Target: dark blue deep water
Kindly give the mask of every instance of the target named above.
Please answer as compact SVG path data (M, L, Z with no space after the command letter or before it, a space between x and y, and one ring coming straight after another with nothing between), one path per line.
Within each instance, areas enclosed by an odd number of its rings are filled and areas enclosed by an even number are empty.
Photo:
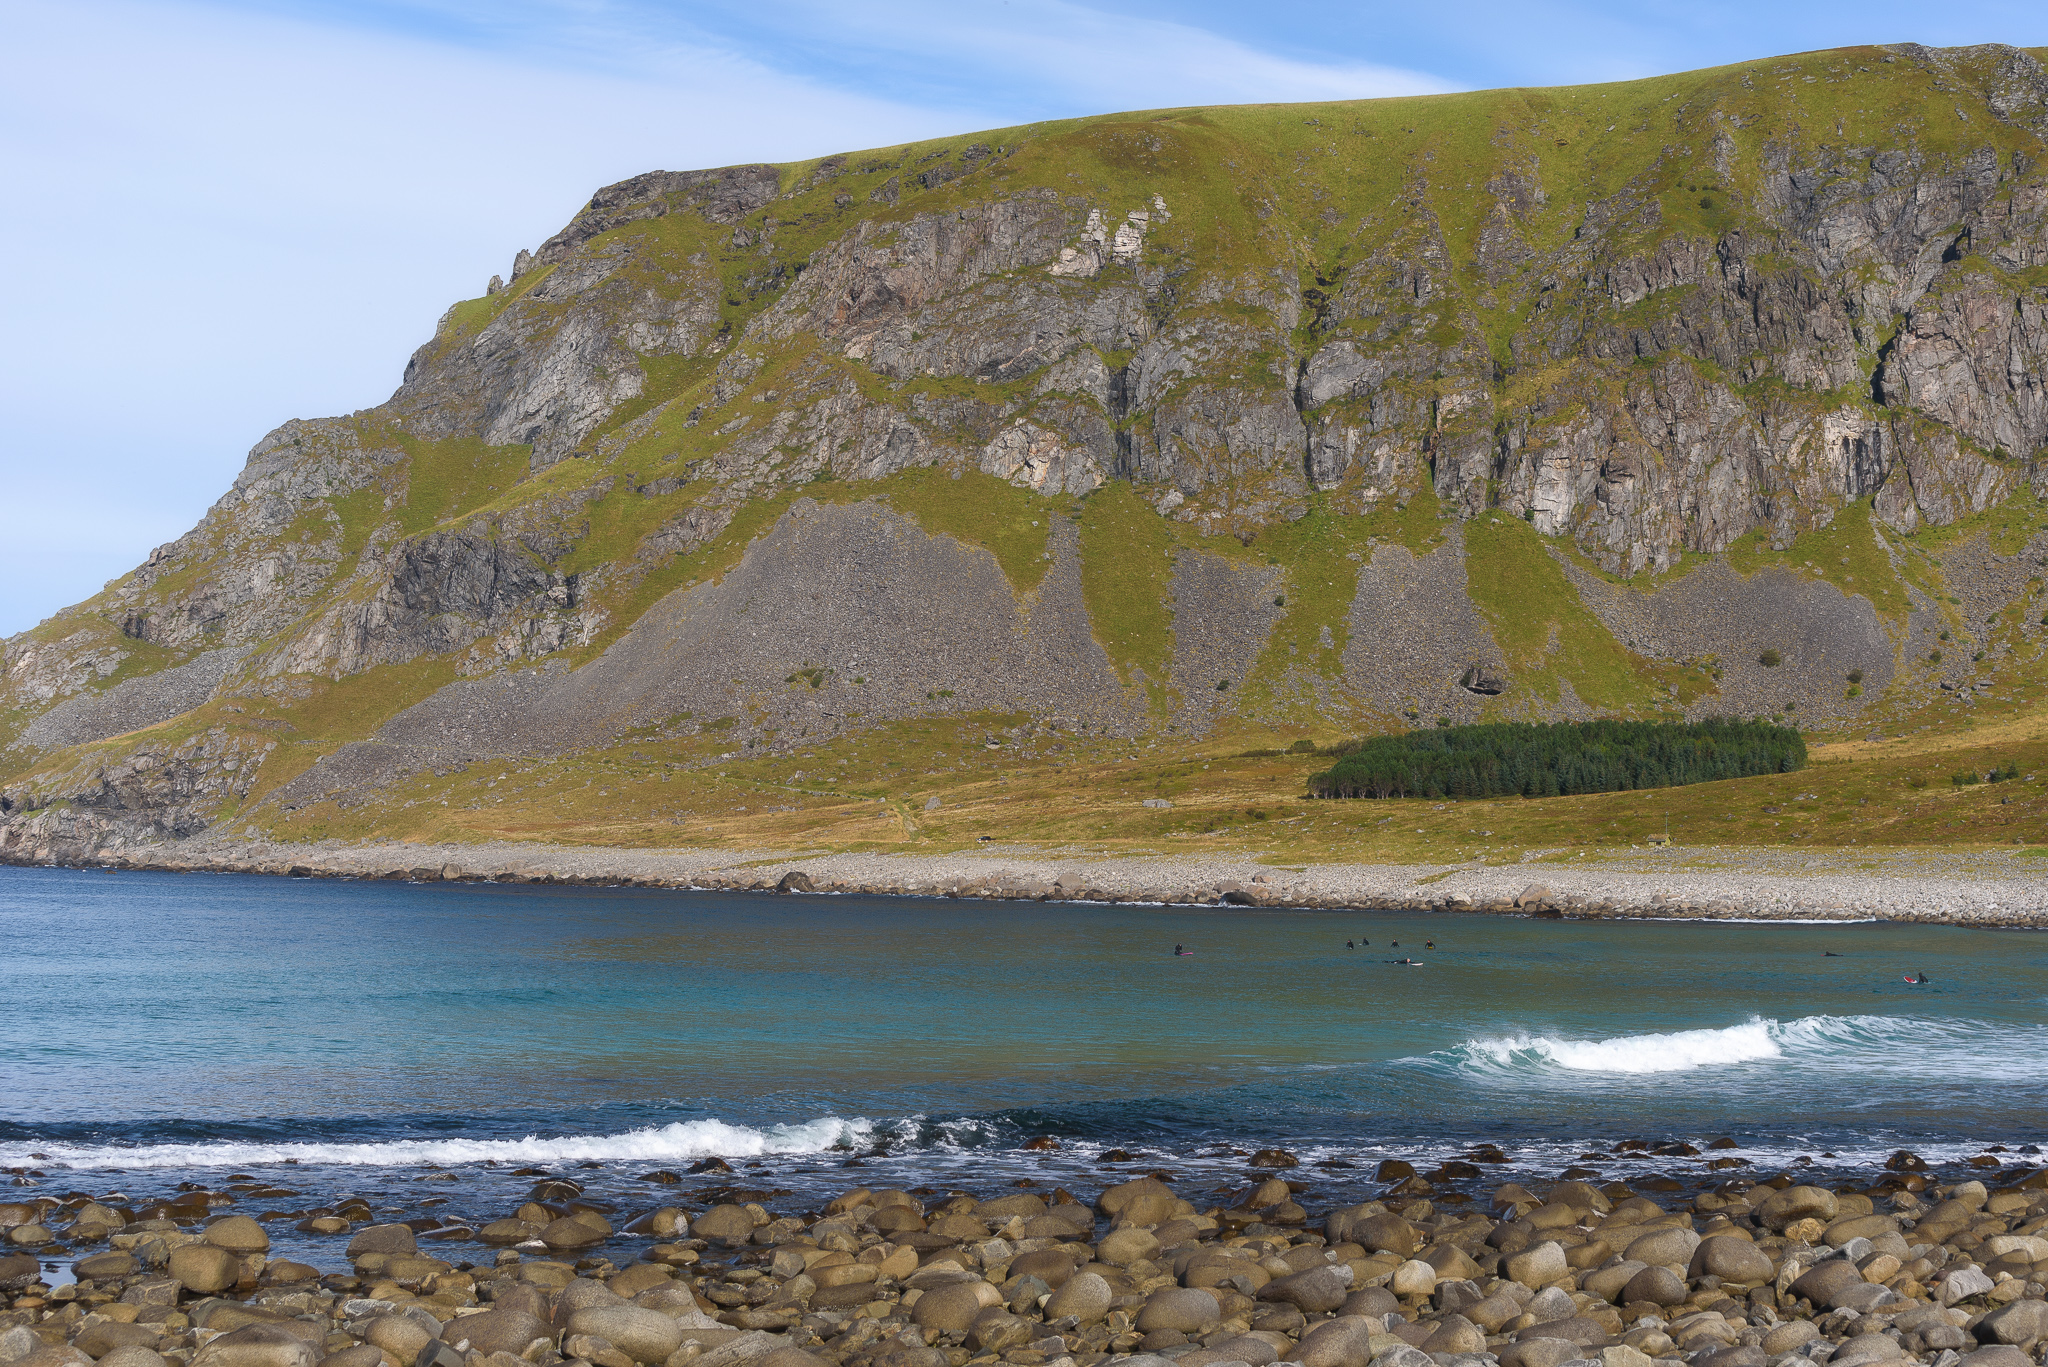
M2048 936L1914 926L1543 922L1513 919L381 883L1 869L0 1165L35 1187L146 1199L186 1182L256 1176L299 1193L285 1213L351 1193L454 1220L503 1216L533 1179L512 1169L574 1170L591 1193L644 1207L691 1190L640 1184L641 1174L717 1155L735 1166L730 1182L803 1197L856 1184L993 1188L1024 1180L1097 1187L1131 1165L1101 1163L1104 1150L1124 1148L1138 1167L1235 1178L1247 1149L1281 1145L1299 1154L1319 1200L1364 1190L1380 1157L1436 1158L1488 1139L1509 1151L1509 1175L1543 1175L1624 1139L1733 1139L1758 1176L1795 1161L1863 1172L1901 1145L1953 1162L1996 1142L2017 1150L2048 1133ZM1705 1181L1703 1157L1606 1157L1602 1173ZM1020 1148L1044 1133L1062 1142L1056 1154Z

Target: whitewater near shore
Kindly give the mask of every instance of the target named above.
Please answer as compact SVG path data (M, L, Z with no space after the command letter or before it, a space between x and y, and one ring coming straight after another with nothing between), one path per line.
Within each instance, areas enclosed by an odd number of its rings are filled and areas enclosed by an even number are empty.
M945 853L821 852L812 850L624 849L505 843L450 845L324 842L305 845L203 840L116 856L105 867L435 881L496 881L798 892L1333 909L1468 912L1669 919L1890 920L2017 928L2048 927L2048 867L2030 851L1854 851L1727 847L1668 847L1617 853L1531 850L1510 861L1445 864L1277 864L1256 849L1228 858L986 844Z

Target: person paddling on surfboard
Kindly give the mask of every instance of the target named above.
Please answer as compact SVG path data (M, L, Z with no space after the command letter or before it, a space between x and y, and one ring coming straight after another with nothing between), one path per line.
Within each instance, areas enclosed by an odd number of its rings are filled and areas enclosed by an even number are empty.
M1194 952L1177 943L1173 951L1173 955L1177 957L1192 957Z

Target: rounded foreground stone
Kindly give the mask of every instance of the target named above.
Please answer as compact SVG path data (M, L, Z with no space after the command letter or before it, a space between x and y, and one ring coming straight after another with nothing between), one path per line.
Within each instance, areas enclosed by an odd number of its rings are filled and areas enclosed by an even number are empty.
M383 1350L405 1367L412 1367L421 1351L432 1338L428 1330L409 1316L401 1314L384 1314L372 1319L362 1335L366 1342Z
M384 1367L386 1356L383 1350L369 1344L358 1344L330 1354L320 1360L317 1367Z
M537 1317L519 1308L493 1308L474 1315L454 1317L443 1326L441 1338L459 1350L485 1353L505 1352L521 1357L534 1340L549 1337L549 1326Z
M1542 1336L1520 1340L1502 1349L1499 1354L1500 1367L1560 1367L1563 1363L1575 1360L1583 1356L1580 1345L1570 1340L1556 1337Z
M1303 1335L1292 1358L1307 1367L1366 1367L1371 1359L1370 1340L1375 1333L1385 1334L1384 1323L1364 1316L1345 1316L1321 1324Z
M1157 1329L1174 1329L1186 1333L1195 1333L1213 1326L1221 1319L1220 1306L1216 1297L1206 1289L1165 1288L1150 1294L1133 1326L1142 1333Z
M1126 1226L1110 1233L1099 1242L1097 1258L1100 1262L1114 1266L1125 1266L1144 1259L1150 1259L1160 1251L1159 1241L1150 1230L1135 1226Z
M1725 1284L1756 1285L1769 1281L1776 1275L1776 1269L1769 1256L1749 1240L1734 1236L1718 1236L1702 1241L1693 1254L1688 1267L1688 1277L1695 1279L1703 1275L1715 1275Z
M315 1367L319 1354L314 1345L281 1325L260 1323L247 1325L209 1341L193 1360L193 1367Z
M1395 1269L1387 1285L1396 1296L1429 1296L1435 1291L1437 1280L1436 1270L1428 1263L1411 1258ZM1430 1350L1435 1351L1482 1351L1478 1350Z
M210 1296L236 1285L241 1269L240 1259L226 1250L203 1243L182 1246L172 1251L167 1267L167 1272L189 1291Z
M370 1226L357 1233L347 1246L345 1254L351 1261L373 1252L394 1255L412 1255L417 1253L417 1241L413 1230L405 1224L384 1224Z
M206 1243L238 1255L266 1253L270 1247L268 1235L256 1221L246 1216L237 1215L224 1218L207 1227L204 1238Z
M132 1255L118 1250L91 1255L74 1263L74 1273L79 1279L106 1280L133 1275L139 1268L139 1263Z
M1487 1351L1486 1334L1462 1315L1452 1314L1442 1318L1437 1328L1421 1346L1423 1352L1430 1354L1479 1354Z
M98 1360L102 1367L168 1367L167 1361L150 1346L129 1346L114 1349Z
M1532 1288L1540 1288L1558 1280L1567 1274L1569 1267L1562 1246L1554 1241L1547 1241L1511 1255L1503 1261L1503 1270L1507 1279Z
M1801 1220L1814 1219L1825 1224L1834 1220L1839 1213L1839 1201L1833 1192L1814 1186L1793 1186L1768 1197L1756 1211L1759 1220L1773 1230L1781 1230Z
M911 1319L920 1327L948 1333L965 1333L982 1310L1001 1304L1001 1293L984 1280L938 1286L925 1292L911 1309Z
M1108 1282L1097 1273L1080 1272L1072 1275L1051 1293L1044 1311L1047 1322L1072 1316L1086 1324L1102 1318L1108 1313L1114 1294Z
M1009 1265L1010 1276L1033 1276L1045 1283L1047 1287L1056 1290L1064 1285L1074 1274L1076 1266L1072 1256L1058 1249L1044 1249L1019 1254Z
M1767 1355L1774 1357L1793 1352L1822 1333L1818 1326L1807 1320L1790 1320L1774 1326L1762 1336L1760 1345Z
M1631 1278L1622 1291L1622 1302L1647 1302L1664 1308L1684 1303L1688 1294L1684 1280L1665 1266L1648 1266Z
M88 1326L74 1338L74 1346L96 1359L101 1359L122 1347L147 1347L153 1349L161 1337L158 1326L108 1321Z
M600 1227L576 1216L558 1218L542 1228L539 1238L552 1251L574 1251L592 1247L604 1241L609 1235L609 1229Z
M728 1242L743 1242L751 1237L754 1226L753 1216L741 1206L730 1204L715 1206L691 1223L691 1233L697 1238Z
M1625 1260L1640 1262L1644 1264L1680 1268L1687 1266L1701 1241L1699 1236L1690 1229L1672 1228L1653 1231L1630 1242L1623 1254Z
M594 1306L576 1311L569 1319L567 1327L571 1333L586 1334L605 1339L639 1364L662 1363L682 1345L682 1330L675 1320L659 1311L628 1304Z

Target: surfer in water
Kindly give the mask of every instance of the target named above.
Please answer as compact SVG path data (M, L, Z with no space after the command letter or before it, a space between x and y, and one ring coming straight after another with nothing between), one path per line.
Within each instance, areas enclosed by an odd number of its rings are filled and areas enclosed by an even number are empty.
M1346 945L1347 949L1355 949L1356 945L1351 940L1347 940Z
M1193 956L1193 951L1188 949L1180 944L1176 944L1173 951L1174 957L1189 957Z
M1923 971L1915 975L1906 975L1905 982L1914 985L1926 985L1930 980L1928 976Z

